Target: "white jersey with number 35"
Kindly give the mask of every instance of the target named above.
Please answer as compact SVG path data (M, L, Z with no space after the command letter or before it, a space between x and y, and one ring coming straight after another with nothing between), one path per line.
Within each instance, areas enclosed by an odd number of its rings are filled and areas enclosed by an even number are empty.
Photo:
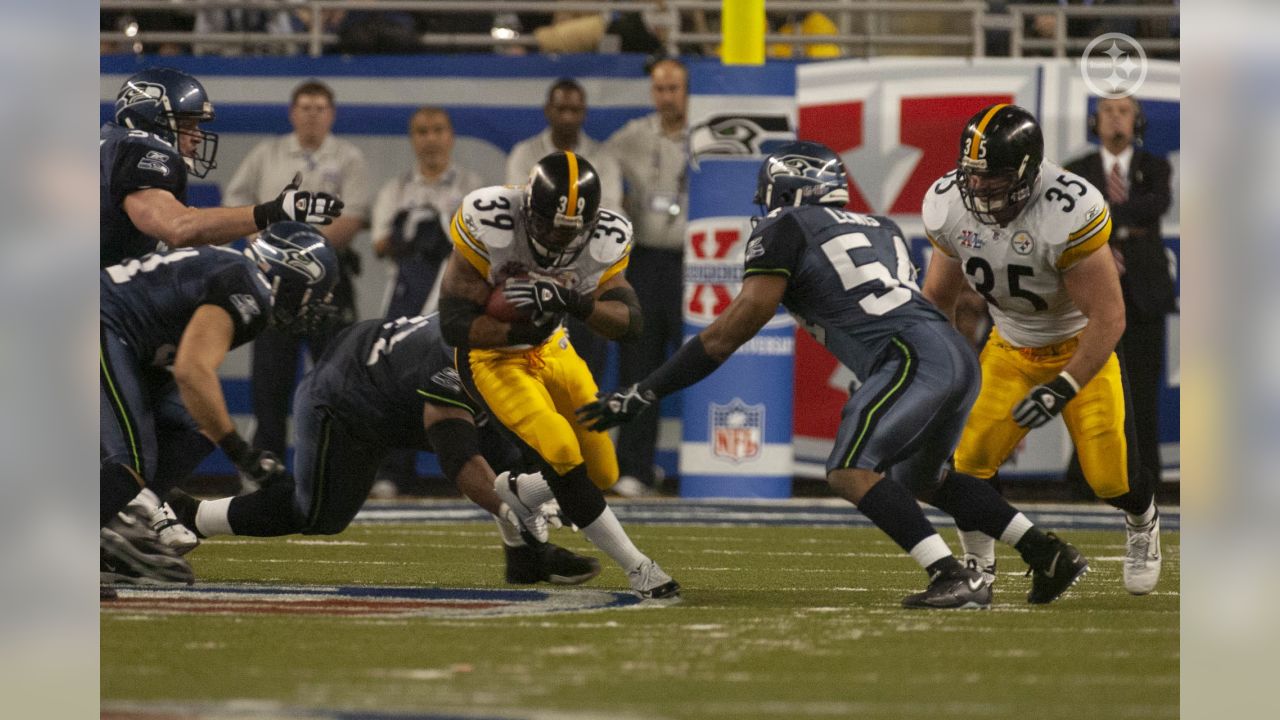
M1082 331L1088 320L1068 297L1062 274L1086 256L1106 246L1112 226L1109 210L1101 192L1081 177L1045 160L1029 203L1007 227L982 224L963 205L954 171L940 178L925 195L922 212L927 237L937 250L959 261L969 284L986 298L999 335L1019 347L1039 347L1061 342Z

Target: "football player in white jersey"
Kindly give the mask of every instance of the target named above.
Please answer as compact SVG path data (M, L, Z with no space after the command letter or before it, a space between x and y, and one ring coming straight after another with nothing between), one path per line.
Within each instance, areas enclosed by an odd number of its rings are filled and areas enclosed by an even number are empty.
M439 304L444 338L457 349L457 367L471 392L478 395L496 418L539 465L547 482L524 476L496 486L498 494L517 514L534 512L554 495L565 516L627 572L632 589L645 599L673 601L679 599L679 585L630 541L600 492L618 481L618 464L612 443L606 434L587 430L574 416L574 409L595 399L598 388L584 361L576 353L561 322L569 314L610 340L638 339L642 320L637 296L623 275L631 249L631 225L623 216L600 207L601 188L597 173L586 159L567 151L547 155L534 166L527 185L484 187L465 196L449 228L455 249L444 271ZM505 321L486 313L494 288L501 288L509 303L532 312L530 320Z
M1114 350L1124 329L1125 317L1117 269L1107 244L1113 223L1103 195L1087 181L1044 159L1042 132L1034 116L1019 106L997 103L971 117L962 134L957 169L941 177L926 194L922 212L926 233L935 248L922 293L949 314L966 282L987 299L994 323L981 357L982 390L970 414L955 454L956 471L990 479L1028 431L1061 414L1076 446L1084 474L1096 496L1126 513L1127 547L1123 570L1125 588L1134 595L1152 592L1160 574L1159 519L1154 500L1156 478L1145 477L1139 469L1132 416L1126 409L1125 381ZM978 532L960 532L967 562L995 574L994 540Z

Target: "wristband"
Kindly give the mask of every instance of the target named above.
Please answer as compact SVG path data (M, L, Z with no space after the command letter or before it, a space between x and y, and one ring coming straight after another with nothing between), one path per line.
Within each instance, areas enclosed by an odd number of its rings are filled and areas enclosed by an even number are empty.
M251 452L251 448L247 442L240 436L236 430L232 430L230 433L218 441L218 445L228 457L237 467L241 467L243 462Z

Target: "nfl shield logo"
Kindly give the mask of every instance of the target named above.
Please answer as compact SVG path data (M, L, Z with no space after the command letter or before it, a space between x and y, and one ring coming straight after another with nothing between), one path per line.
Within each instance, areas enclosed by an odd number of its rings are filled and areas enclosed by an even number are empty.
M738 398L734 398L728 405L710 404L713 455L738 463L759 456L763 445L763 431L765 412L765 404L748 405Z

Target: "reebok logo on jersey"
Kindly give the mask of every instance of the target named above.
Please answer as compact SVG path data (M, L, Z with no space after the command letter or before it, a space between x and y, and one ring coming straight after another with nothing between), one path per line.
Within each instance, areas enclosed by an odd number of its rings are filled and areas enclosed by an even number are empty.
M248 325L254 317L258 316L262 312L257 301L252 295L238 293L231 295L230 300L240 316L242 324Z
M154 150L147 152L145 156L140 160L137 166L139 169L157 172L165 176L170 175L170 169L167 162L168 158L166 154Z

